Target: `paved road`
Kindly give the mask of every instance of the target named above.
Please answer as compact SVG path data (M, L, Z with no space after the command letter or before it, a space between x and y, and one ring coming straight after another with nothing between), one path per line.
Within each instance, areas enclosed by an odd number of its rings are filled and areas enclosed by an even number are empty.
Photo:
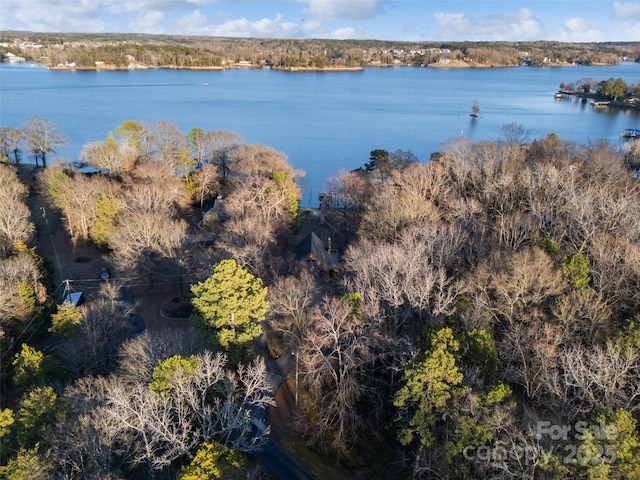
M267 469L272 476L277 480L313 480L313 477L299 467L273 442L269 439L263 449L252 454L253 458ZM266 348L263 348L268 374L268 379L274 396L283 379L283 373L288 372L287 363L292 360L284 356L276 360L270 359L266 353ZM256 413L258 421L266 421L266 413L263 409L262 413Z
M300 468L272 442L270 440L261 451L252 454L253 458L266 468L276 480L313 480L313 478Z
M145 324L140 313L136 310L135 304L133 288L129 286L120 286L120 299L130 306L127 316L127 320L130 336L135 337L139 336L145 329Z

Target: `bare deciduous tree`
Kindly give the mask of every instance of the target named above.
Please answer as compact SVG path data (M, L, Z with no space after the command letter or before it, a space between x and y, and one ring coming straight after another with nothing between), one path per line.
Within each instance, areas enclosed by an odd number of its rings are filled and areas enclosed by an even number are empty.
M271 329L284 335L294 348L304 340L309 324L308 314L310 309L318 301L318 286L316 278L304 268L297 277L291 276L281 277L269 288L268 297L270 306L269 313Z
M113 188L108 181L99 176L89 177L82 175L76 175L65 187L59 200L62 202L61 207L64 213L68 229L74 242L78 240L88 241L90 238L91 230L94 223L96 214L95 209L96 199L103 193L111 192Z
M555 165L543 165L534 165L532 171L528 173L530 183L536 187L527 190L527 200L528 210L537 222L537 228L541 237L558 238L564 238L564 227L561 221L561 213L567 188L571 189L574 182L574 176L568 164L562 171Z
M207 151L204 158L208 161L215 163L218 167L224 179L229 173L229 165L231 152L237 147L243 143L242 137L236 133L225 131L210 131L205 134L205 141L207 145L206 149Z
M220 189L220 175L218 167L214 164L206 164L194 171L193 179L195 183L195 193L199 201L201 210L203 209L204 203L218 193Z
M506 379L521 385L529 398L538 401L543 401L544 395L555 382L558 372L560 348L562 340L560 329L556 326L546 322L529 322L522 320L511 324L506 329L500 344L500 354L505 370Z
M5 330L16 320L21 321L33 313L34 309L43 303L47 298L46 288L43 284L43 274L33 256L28 251L22 251L7 258L0 259L0 327Z
M30 220L31 214L27 206L20 200L15 199L12 201L5 197L0 196L0 253L5 255L12 247L17 240L28 242L31 238L35 228L33 224Z
M195 332L172 328L159 330L146 330L139 336L130 339L123 343L118 352L118 362L117 377L128 383L142 382L150 383L152 379L152 372L158 362L175 354L188 355L194 354L201 350L203 340Z
M498 319L505 319L512 324L525 320L530 321L541 318L552 308L558 296L566 290L567 284L560 270L555 267L551 258L540 248L535 247L525 249L510 255L496 254L487 262L479 267L468 283L470 289L481 293L485 298L485 303Z
M124 203L124 212L117 218L117 224L107 240L114 253L114 262L125 270L141 271L150 276L156 268L160 268L163 260L167 260L178 269L179 253L184 244L186 232L186 221L173 219L174 211L172 198L168 196L160 184L142 184L130 189Z
M439 222L431 222L405 231L401 237L399 243L405 250L416 253L411 255L417 255L424 258L427 263L435 267L453 271L464 263L464 250L469 240L469 234L463 229L454 224Z
M562 329L564 338L567 343L572 343L577 338L583 339L585 343L592 345L602 344L612 330L612 314L609 302L600 294L591 289L573 290L559 299L553 313Z
M427 228L423 237L418 230L408 232L401 242L394 244L379 242L363 241L347 250L344 257L345 267L348 273L347 282L349 290L359 292L366 298L380 302L379 309L386 313L389 323L389 329L392 335L399 335L403 324L416 314L419 318L436 320L452 313L453 306L462 289L461 283L449 278L443 266L437 266L437 262L445 259L460 246L454 239L450 244L443 238L448 232L448 228L442 228L439 233L432 233L430 237Z
M102 405L105 398L108 381L105 377L88 376L77 380L73 384L66 388L64 397L66 402L67 408L65 417L59 421L49 442L51 447L50 454L55 466L54 477L69 480L91 477L112 480L117 480L116 454L118 449L115 438L109 436L109 421L103 413Z
M171 389L167 394L151 391L146 379L124 381L115 375L107 379L79 380L76 388L69 391L70 400L85 417L79 416L78 421L89 421L101 436L92 444L99 446L106 456L101 462L114 461L116 455L131 465L147 465L151 478L179 458L189 458L196 447L203 442L215 440L234 450L250 452L261 448L268 439L269 430L262 421L266 407L273 403L264 362L258 360L233 372L226 369L226 356L205 351L197 356L198 363L193 373L178 372L170 379ZM58 456L77 463L93 454L86 444L59 451ZM75 429L83 427L76 422Z
M275 172L281 172L292 178L296 178L297 174L295 170L286 162L286 156L282 153L272 148L260 145L239 145L232 150L229 159L229 172L243 180L249 177L268 177Z
M521 145L527 141L529 137L529 133L523 125L513 122L508 124L503 125L502 129L502 133L505 139L505 142L511 147L515 147Z
M23 129L18 129L10 127L0 127L0 157L5 156L10 163L13 156L13 161L17 166L20 162L20 145L24 138L25 133Z
M216 440L237 451L252 452L260 449L266 443L269 430L260 418L261 414L268 406L273 404L271 389L267 380L266 363L260 358L256 358L250 365L240 365L235 373L225 369L227 360L226 356L220 353L214 354L206 351L198 356L198 366L191 377L179 379L175 386L175 396L178 402L184 402L193 416L195 426L200 432L202 441ZM257 424L256 428L251 427Z
M275 243L274 233L271 227L259 221L256 217L248 215L241 217L232 219L225 222L225 228L220 237L219 248L227 252L227 256L233 257L244 267L257 276L262 276L266 268L266 256Z
M106 403L103 413L108 420L107 429L108 434L122 444L127 461L133 465L146 464L153 479L155 472L163 469L198 445L199 438L193 435L189 415L185 403L173 402L171 397L154 394L147 385L141 383L127 385L113 377L106 387Z
M46 193L61 211L65 221L65 226L73 242L89 239L90 229L95 218L95 202L97 197L103 193L111 190L111 187L107 181L99 177L87 177L83 175L75 175L57 166L45 169L39 173L38 180L41 190Z
M360 224L359 237L364 238L378 238L390 241L395 241L404 229L427 222L438 220L440 215L433 203L418 194L408 192L389 187L379 191L377 195L373 197L372 202L364 213Z
M96 141L85 144L80 154L80 159L87 164L95 166L100 169L106 169L112 177L122 174L125 170L126 164L126 156L122 153L119 145L111 133L110 133L106 141Z
M42 162L42 166L46 167L46 155L51 152L55 153L55 148L64 144L65 139L63 134L54 123L47 119L38 116L27 119L24 129L26 142L29 149L34 155L36 167L40 159Z
M499 244L514 251L519 250L522 246L531 245L534 239L537 238L534 219L531 216L518 212L516 213L499 214L495 220L496 224L496 234Z
M25 242L29 241L33 233L35 228L30 219L31 214L27 206L24 202L27 194L27 189L20 181L15 172L11 167L0 165L0 253L3 257L10 251L14 243L18 240Z
M443 214L436 205L435 200L441 204L448 195L449 188L445 185L443 177L437 173L437 168L428 165L415 163L409 163L400 170L393 170L389 172L387 180L378 186L369 185L369 189L374 189L374 192L370 192L367 204L362 206L365 210L360 227L360 235L369 238L382 238L392 241L396 240L404 229L414 226L438 220Z
M224 215L229 219L225 221L221 247L226 250L254 273L261 275L269 248L276 244L278 231L287 231L294 217L294 213L291 209L293 200L299 198L299 190L295 192L288 191L271 178L256 175L248 178L221 202Z
M561 349L559 353L559 365L562 372L557 380L555 392L562 398L563 404L571 407L571 411L575 413L589 413L598 405L603 405L609 413L620 407L631 412L640 409L640 357L635 350L625 348L619 343L609 341L604 348L599 346L586 347L578 344L567 346Z
M146 162L138 165L130 171L128 176L124 180L126 188L130 193L127 203L132 199L132 209L144 210L161 208L169 214L174 215L176 205L186 205L191 203L191 199L187 195L183 178L176 175L174 170L168 165L155 162ZM142 188L146 189L145 192L136 192Z
M108 239L108 244L112 249L114 262L125 270L144 272L148 275L152 275L153 271L161 268L161 260L168 260L177 266L178 257L185 240L186 222L182 220L173 220L167 217L160 212L136 212L126 214L119 218L119 222Z
M341 299L325 298L323 304L312 309L309 332L298 350L304 387L311 393L314 402L321 413L308 420L312 422L309 431L311 443L330 447L339 454L345 454L353 445L364 423L364 419L358 411L357 406L367 393L368 389L367 385L374 356L375 332L366 329L365 324L353 315L353 306Z
M190 153L187 144L187 140L185 136L174 123L165 120L161 120L151 126L152 138L151 144L153 151L152 158L158 162L166 164L174 170L185 166L184 158L190 159Z
M362 214L365 208L369 203L372 194L374 193L371 188L367 179L367 173L362 169L352 171L347 171L341 170L335 178L327 180L327 191L323 197L321 208L325 209L327 206L332 217L331 221L342 231L349 236L354 234L358 230Z
M632 239L639 238L634 235L623 236L601 233L595 236L589 250L589 256L592 261L590 271L592 285L597 292L604 297L612 310L614 317L632 315L637 311L640 300L640 290L636 287L640 282L640 245Z
M126 318L130 307L119 299L120 295L118 286L114 284L106 284L101 287L99 296L85 307L83 320L78 331L64 342L64 347L60 351L71 377L76 378L90 374L107 374L117 365L117 354L120 344L127 339L129 335L127 322Z

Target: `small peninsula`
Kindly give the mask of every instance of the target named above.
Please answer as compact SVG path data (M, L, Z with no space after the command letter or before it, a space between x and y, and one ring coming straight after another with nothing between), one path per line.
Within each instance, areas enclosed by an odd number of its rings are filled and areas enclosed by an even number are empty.
M640 82L630 85L624 79L612 77L606 80L597 80L593 78L581 79L573 83L562 83L559 90L555 97L560 100L566 97L582 99L583 103L589 101L596 108L606 107L611 108L640 110Z

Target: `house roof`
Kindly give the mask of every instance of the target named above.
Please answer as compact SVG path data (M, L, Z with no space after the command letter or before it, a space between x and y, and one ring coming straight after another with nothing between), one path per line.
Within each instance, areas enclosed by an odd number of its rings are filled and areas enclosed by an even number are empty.
M327 265L331 263L331 258L322 240L314 233L311 232L301 240L294 248L295 254L300 258L306 258L311 257L320 261Z
M75 307L76 306L80 303L82 296L82 292L71 292L67 294L65 298L64 303L69 303Z

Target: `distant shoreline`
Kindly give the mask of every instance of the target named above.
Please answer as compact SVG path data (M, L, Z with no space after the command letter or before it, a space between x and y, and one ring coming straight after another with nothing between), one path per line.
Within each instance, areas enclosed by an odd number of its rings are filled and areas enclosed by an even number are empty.
M35 61L29 61L19 62L54 70L81 71L117 71L163 69L168 70L217 71L247 69L255 70L260 69L268 69L286 72L348 72L361 71L371 68L394 68L411 67L445 69L475 69L508 68L526 66L535 67L563 67L586 66L567 62L536 65L485 63L461 60L448 59L446 60L436 61L423 65L416 65L408 63L388 63L372 62L359 66L333 66L319 67L297 66L282 66L262 64L252 64L244 62L222 65L201 66L149 65L139 62L133 61L127 65L118 65L99 62L95 65L89 66L79 66L72 63L68 64L49 65ZM610 65L605 63L593 63L587 66L597 67ZM15 64L15 61L4 61L3 63Z
M168 70L192 70L215 71L248 69L252 70L261 69L268 69L286 72L347 72L362 71L369 68L390 68L407 67L449 69L500 68L506 68L519 67L523 65L487 64L459 61L452 61L448 62L434 62L427 65L389 64L371 64L363 66L347 67L340 66L322 67L287 67L252 65L206 66L150 66L142 64L131 64L127 66L106 65L92 66L58 65L52 66L31 62L27 63L55 70L76 71L115 71L163 69ZM573 64L566 63L549 65L555 67L577 66Z
M174 70L202 70L206 71L227 70L258 69L269 69L288 72L321 72L362 71L366 67L268 67L256 65L207 66L192 66L194 67L182 66L178 67L169 65L165 66L157 66L135 65L124 66L104 65L92 67L82 66L74 66L62 65L52 66L40 65L53 70L88 71L115 71L138 70L151 70L155 69Z
M27 61L56 70L92 71L160 69L168 69L213 71L235 69L269 69L292 72L352 72L375 68L422 67L448 70L457 69L490 69L522 66L545 67L616 65L626 61L640 62L640 42L574 43L542 40L525 42L467 42L360 40L240 38L227 37L106 33L95 34L79 33L50 33L5 31L0 51L0 61L5 60L13 63Z

